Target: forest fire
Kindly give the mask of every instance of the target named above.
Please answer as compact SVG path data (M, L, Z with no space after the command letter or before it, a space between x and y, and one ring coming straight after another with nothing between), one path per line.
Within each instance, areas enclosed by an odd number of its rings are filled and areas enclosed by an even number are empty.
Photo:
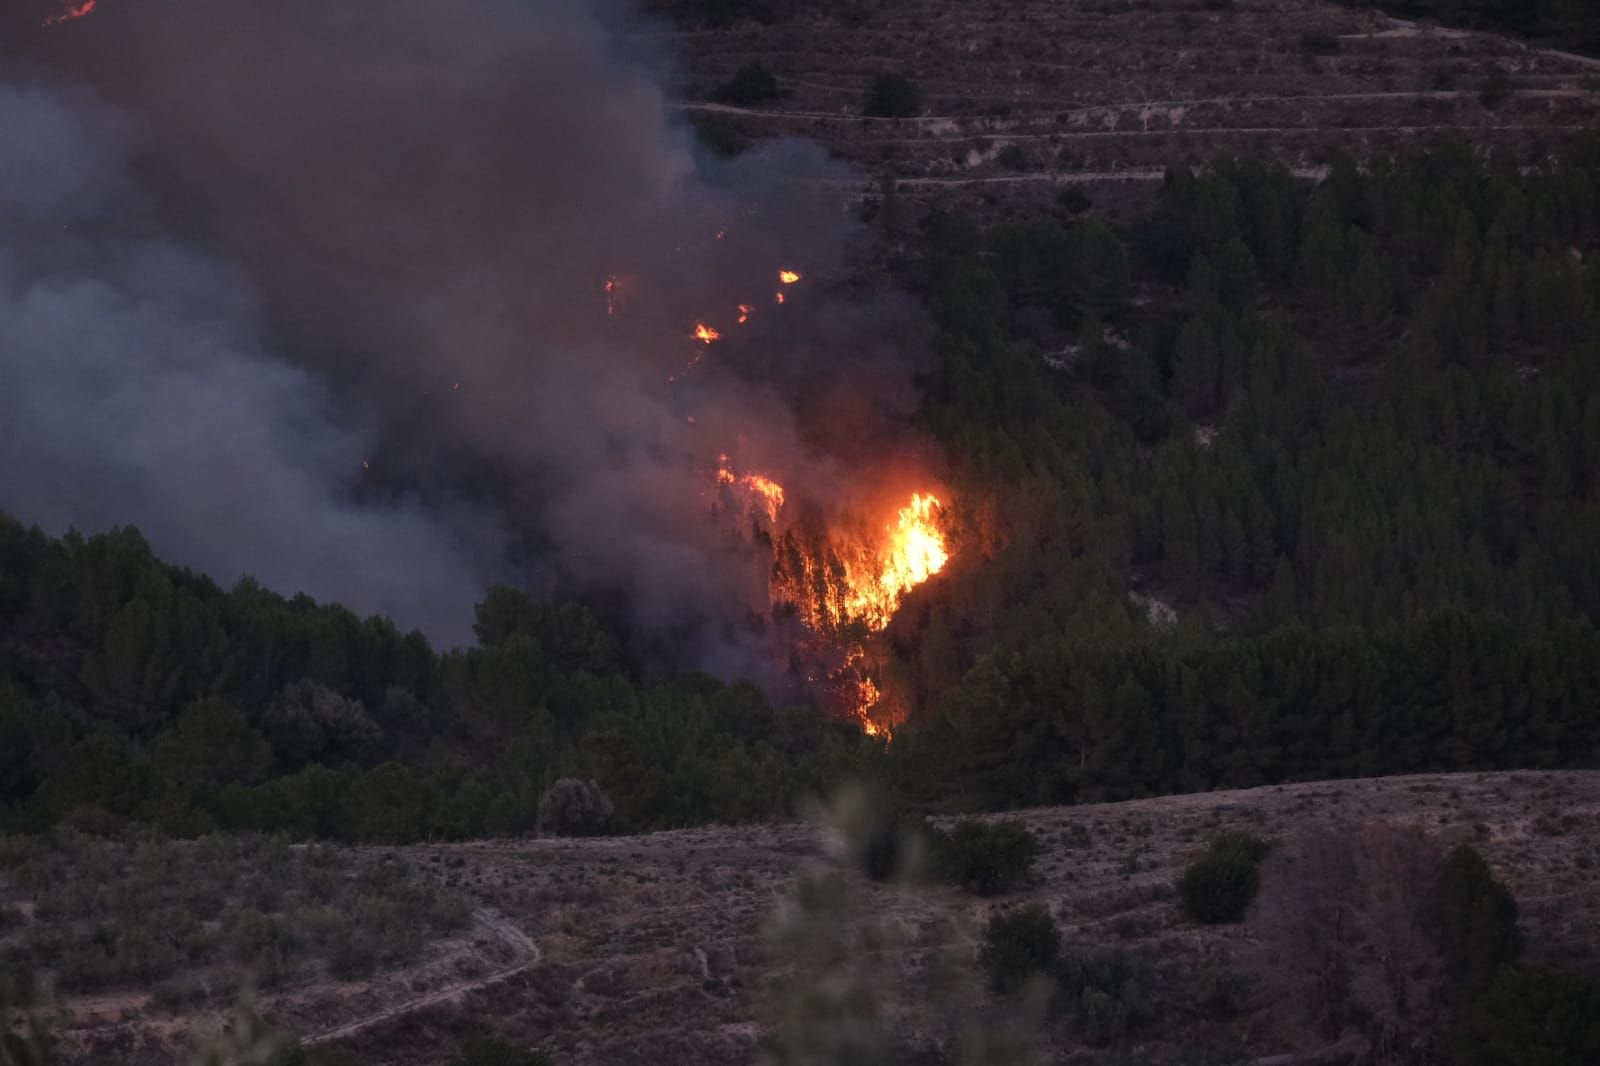
M823 634L845 634L858 628L872 633L886 629L906 594L944 569L950 558L940 523L942 504L933 494L916 493L882 529L831 530L820 539L786 531L776 548L778 556L774 567L775 599L791 605L811 629Z
M40 24L42 28L48 28L63 23L83 18L93 13L97 6L99 0L83 0L83 2L71 6L56 15L50 17Z
M886 493L881 486L845 501L809 482L785 485L791 478L743 468L727 453L719 454L709 476L714 511L732 520L729 529L768 557L767 599L775 652L784 677L803 681L832 710L859 723L867 734L889 739L893 724L904 716L894 689L881 677L884 649L878 636L888 629L906 595L945 569L951 557L944 530L945 502L920 479ZM700 345L685 367L667 381L679 383L700 363L709 346L724 339L721 331L705 320L696 320L688 337ZM804 280L800 271L780 269L776 303L789 303L785 289ZM608 315L619 314L621 286L614 275L605 280ZM755 313L754 305L738 302L736 323L748 324ZM883 474L869 460L869 477ZM694 414L685 414L688 424L697 424Z

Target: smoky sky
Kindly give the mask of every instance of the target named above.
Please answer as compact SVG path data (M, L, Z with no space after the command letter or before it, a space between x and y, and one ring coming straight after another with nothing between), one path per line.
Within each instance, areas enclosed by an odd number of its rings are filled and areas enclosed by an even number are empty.
M678 664L733 674L753 669L752 621L766 608L766 563L715 495L717 457L780 478L799 508L838 509L893 486L893 457L917 446L905 428L918 323L903 299L854 284L870 244L843 192L857 177L807 142L769 143L728 163L707 158L667 98L671 37L625 9L574 0L103 0L91 17L47 29L17 22L0 41L0 507L53 532L135 523L166 557L229 582L247 572L270 586L389 615L447 644L470 639L471 605L493 580L615 603L640 642ZM703 320L726 338L708 349L689 334ZM778 304L780 267L805 274Z

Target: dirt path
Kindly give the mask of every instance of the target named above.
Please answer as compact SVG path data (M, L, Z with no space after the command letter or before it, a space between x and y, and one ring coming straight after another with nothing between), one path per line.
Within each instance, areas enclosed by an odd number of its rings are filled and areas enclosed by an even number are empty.
M997 134L1004 125L1023 125L1044 120L1056 125L1073 117L1203 106L1252 105L1406 100L1441 101L1478 97L1478 90L1420 90L1347 93L1204 97L1116 102L1087 105L1075 100L1069 109L1000 120L980 115L921 115L902 118L871 117L852 111L802 111L750 108L718 103L681 101L668 105L676 110L717 113L772 120L794 119L935 125L995 121ZM1581 99L1598 95L1587 89L1522 89L1517 96L1535 99ZM1069 103L1031 96L1014 102L1021 104ZM1600 60L1591 60L1599 68Z
M515 953L512 963L482 977L450 985L320 1033L306 1037L300 1042L305 1046L315 1046L343 1040L413 1013L469 994L526 971L541 962L542 954L536 942L515 925L492 910L480 908L474 911L474 922L495 935Z

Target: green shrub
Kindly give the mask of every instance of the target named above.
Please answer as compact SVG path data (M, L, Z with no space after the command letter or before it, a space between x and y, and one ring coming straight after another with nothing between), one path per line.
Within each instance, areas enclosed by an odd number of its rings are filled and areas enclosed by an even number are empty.
M1331 56L1342 52L1342 44L1338 37L1326 32L1309 32L1302 35L1300 41L1301 48L1306 54L1314 56Z
M463 1045L460 1056L456 1060L456 1066L553 1066L553 1058L541 1050L521 1048L504 1041L488 1037L476 1037L469 1040Z
M885 811L873 820L864 843L862 857L864 871L871 879L881 882L908 873L908 864L917 851L931 851L939 835L924 817L891 810Z
M1591 1066L1600 1061L1600 980L1547 968L1513 967L1503 971L1488 992L1470 1008L1461 1012L1457 1028L1450 1039L1455 1066L1502 1066L1513 1062L1521 1066Z
M1480 100L1484 107L1493 110L1506 101L1515 92L1515 85L1508 72L1497 68L1484 77L1480 92Z
M979 958L993 989L1003 994L1014 992L1034 976L1051 972L1058 959L1060 948L1060 933L1047 909L1038 903L992 916L987 925Z
M1518 907L1510 891L1494 878L1484 858L1469 845L1462 844L1453 849L1445 860L1440 887L1440 941L1448 975L1461 991L1470 996L1488 990L1501 970L1518 960L1524 940L1517 926Z
M584 782L573 778L563 778L555 783L542 797L538 809L537 822L540 832L560 836L595 836L604 833L610 824L613 813L613 805L605 793L595 781Z
M1231 1020L1243 1012L1249 989L1249 982L1244 976L1226 967L1217 966L1206 969L1200 976L1199 1007L1206 1016L1218 1020Z
M986 823L964 819L937 840L938 861L944 876L952 883L983 896L1000 894L1018 885L1030 876L1033 861L1038 849L1038 840L1032 832L1016 822Z
M1134 954L1121 949L1070 952L1057 963L1056 978L1060 992L1082 1039L1099 1047L1112 1043L1149 1020L1152 1014L1149 992L1149 974Z
M864 100L863 112L869 117L888 118L901 118L915 116L922 108L921 93L917 86L908 79L898 74L886 73L877 76L870 85Z
M718 87L712 97L719 102L741 107L750 107L782 98L785 94L774 75L758 62L741 67L730 80Z
M1273 847L1272 842L1249 832L1237 830L1223 830L1211 839L1209 847L1212 852L1239 855L1258 865L1271 851Z
M1237 843L1214 844L1207 854L1190 866L1177 885L1185 913L1193 920L1206 924L1235 923L1243 919L1259 887L1258 859L1251 850Z

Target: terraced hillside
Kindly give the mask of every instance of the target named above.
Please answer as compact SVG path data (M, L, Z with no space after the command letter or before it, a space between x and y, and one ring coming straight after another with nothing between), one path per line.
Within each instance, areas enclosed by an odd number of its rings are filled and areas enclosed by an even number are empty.
M681 92L685 111L751 138L788 134L814 138L880 176L894 175L907 197L958 196L1007 203L1056 195L1065 184L1108 193L1123 185L1157 181L1167 165L1203 164L1224 150L1279 159L1299 173L1314 177L1338 149L1359 157L1452 130L1534 160L1558 137L1595 126L1600 118L1600 61L1537 49L1496 36L1412 24L1315 0L1241 0L1227 5L1186 0L1020 0L985 3L909 0L902 2L806 5L767 26L748 19L723 28L671 34L689 57ZM908 118L863 118L862 97L876 75L903 74L921 89L920 113ZM745 108L712 102L716 88L750 63L774 73L787 97Z
M561 1064L746 1063L774 1013L772 981L798 963L792 950L773 951L769 931L804 870L822 860L827 840L812 827L793 825L687 831L585 841L533 840L345 851L352 872L401 858L421 880L470 905L471 923L417 951L412 960L359 977L340 976L318 962L262 993L266 1015L312 1043L350 1048L368 1062L446 1062L459 1040L486 1030L552 1050ZM988 901L949 888L888 886L846 877L847 904L831 912L871 934L855 963L906 1043L928 1055L948 1042L963 1010L990 1011L976 965L978 932L989 915L1034 900L1049 907L1071 952L1115 951L1145 970L1150 1014L1129 1038L1149 1062L1215 1032L1238 1033L1255 1056L1317 1049L1326 1041L1297 1020L1252 963L1268 917L1254 913L1243 926L1198 926L1182 917L1172 883L1218 830L1235 828L1286 841L1321 823L1417 825L1442 842L1472 841L1519 897L1530 959L1592 971L1600 961L1600 901L1592 872L1600 854L1600 772L1435 776L1310 784L1018 813L1043 842L1032 886ZM68 1001L72 1046L129 1062L164 1061L195 1031L217 1022L226 1000L170 1002L141 991L114 988ZM51 922L12 871L0 874L0 897L20 905L36 938ZM1090 1034L1070 1019L1047 1031L1056 1050L1084 1049ZM1217 1021L1219 988L1229 995L1233 1017Z

